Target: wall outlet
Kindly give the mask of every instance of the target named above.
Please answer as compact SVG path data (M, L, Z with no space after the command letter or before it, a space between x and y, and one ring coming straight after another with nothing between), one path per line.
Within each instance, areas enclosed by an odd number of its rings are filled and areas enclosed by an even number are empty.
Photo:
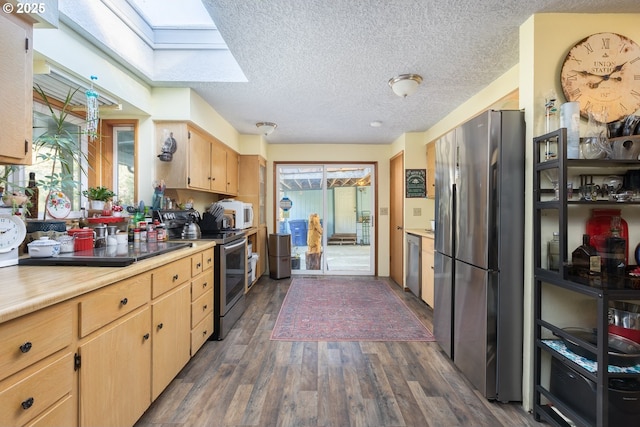
M413 208L413 216L419 216L423 215L421 213L421 208Z
M380 210L380 215L388 215L388 208L384 207L381 207Z

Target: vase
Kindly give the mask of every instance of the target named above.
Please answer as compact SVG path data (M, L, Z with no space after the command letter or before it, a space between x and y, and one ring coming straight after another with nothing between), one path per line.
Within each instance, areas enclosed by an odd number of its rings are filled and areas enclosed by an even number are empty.
M96 210L101 211L104 209L105 205L105 201L93 200L90 201L90 206L92 210Z

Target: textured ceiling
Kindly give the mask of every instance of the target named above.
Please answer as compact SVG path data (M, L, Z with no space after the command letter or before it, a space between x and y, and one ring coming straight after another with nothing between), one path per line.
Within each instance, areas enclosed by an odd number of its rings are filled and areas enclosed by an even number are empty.
M124 0L106 0L86 3L82 0L61 0L59 4L67 22L132 71L153 86L192 87L241 134L258 134L255 122L268 121L277 123L278 127L266 140L271 143L344 143L389 144L404 133L425 131L461 104L518 63L519 27L534 13L640 13L640 0L269 0L201 0L244 74L241 79L232 77L220 50L210 49L211 55L200 56L206 49L188 51L187 44L156 52L161 57L155 58L150 48L132 34L122 42L109 44L115 23L111 8L128 6ZM406 73L420 74L424 80L415 94L403 99L394 94L387 83L394 76ZM133 43L133 53L127 56L120 47ZM102 21L85 22L99 15ZM383 124L379 127L370 127L375 120ZM177 20L173 29L182 29ZM178 60L182 48L184 62ZM210 70L204 79L203 70Z
M640 13L640 0L630 0L412 0L202 0L248 80L242 83L198 83L189 84L241 133L256 134L255 122L274 121L279 127L266 139L272 143L390 143L405 132L424 131L517 63L519 26L532 14L548 12L589 13ZM387 83L390 78L403 72L423 75L424 81L417 93L404 99L393 94ZM381 128L370 127L371 121L382 121Z

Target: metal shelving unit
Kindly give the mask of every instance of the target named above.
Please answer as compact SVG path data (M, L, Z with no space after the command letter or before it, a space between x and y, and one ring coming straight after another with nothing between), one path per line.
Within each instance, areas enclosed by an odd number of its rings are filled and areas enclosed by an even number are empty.
M640 169L640 161L566 159L566 129L563 128L534 139L533 207L534 211L534 350L534 416L537 421L543 420L554 426L569 426L568 421L558 414L554 407L575 424L581 426L608 426L609 400L609 379L614 378L639 378L640 374L610 372L608 348L608 314L609 300L640 300L640 283L628 278L610 278L604 275L585 277L575 275L570 266L567 231L571 213L589 207L615 206L620 208L620 203L602 200L594 201L584 201L575 196L568 200L567 183L568 171L586 171L594 175L617 168L622 169ZM552 288L560 288L595 300L597 341L594 345L568 333L549 319L544 319L542 310L545 289L552 290ZM552 392L545 384L542 374L543 355L548 355L576 371L596 385L596 420L585 419L584 414ZM596 355L597 366L595 370L590 369L578 359L573 358L551 346L550 336L568 339ZM543 233L556 222L560 239L559 245L561 260L558 271L550 270L543 258ZM557 192L542 185L547 171L557 176ZM627 205L639 205L634 201L623 203ZM549 156L554 150L557 155Z

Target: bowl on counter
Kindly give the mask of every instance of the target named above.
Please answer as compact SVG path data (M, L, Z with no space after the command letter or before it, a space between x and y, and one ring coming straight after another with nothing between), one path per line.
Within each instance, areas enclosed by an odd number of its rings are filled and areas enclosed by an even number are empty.
M55 240L51 240L47 237L43 237L27 244L28 252L31 257L38 258L51 257L56 256L60 254L61 246L61 242Z

